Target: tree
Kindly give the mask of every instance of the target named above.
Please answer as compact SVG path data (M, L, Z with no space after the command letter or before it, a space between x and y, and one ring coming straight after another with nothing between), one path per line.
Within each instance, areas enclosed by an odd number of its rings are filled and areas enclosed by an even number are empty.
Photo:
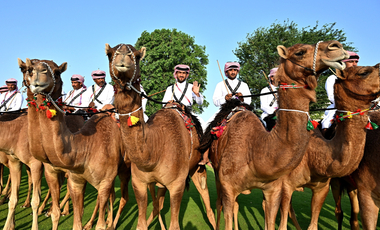
M171 30L167 29L156 29L151 33L144 31L138 39L135 45L136 48L146 47L146 57L140 62L142 84L144 89L148 95L159 92L161 92L151 97L157 100L161 101L164 95L163 91L170 85L175 83L175 80L173 76L174 68L177 64L184 64L189 65L191 69L187 81L191 83L196 80L201 86L200 91L203 92L207 83L207 72L205 67L208 63L208 55L205 54L205 46L196 45L195 38L175 29ZM146 114L149 116L162 108L162 104L156 104L152 101L148 101ZM202 113L204 108L208 106L208 102L204 100L203 105L200 106L195 103L192 110L196 113Z
M336 23L328 23L319 28L317 20L315 27L309 26L299 29L296 23L287 21L282 24L274 23L268 28L258 28L251 34L247 34L246 41L238 42L238 48L235 49L234 53L237 57L241 65L240 78L249 85L252 94L259 94L262 88L268 86L268 83L261 71L268 73L270 69L276 67L279 63L279 56L276 47L282 45L289 47L297 43L310 44L314 44L320 41L336 40L342 43L346 50L356 51L351 42L346 42L346 37L343 30L334 28ZM326 108L329 102L324 87L326 78L333 73L329 69L320 75L318 82L318 86L316 90L318 99L316 103L312 103L310 109L317 109ZM257 97L252 99L252 103L255 108L260 108L260 99ZM322 111L313 115L313 117L318 117L324 112Z

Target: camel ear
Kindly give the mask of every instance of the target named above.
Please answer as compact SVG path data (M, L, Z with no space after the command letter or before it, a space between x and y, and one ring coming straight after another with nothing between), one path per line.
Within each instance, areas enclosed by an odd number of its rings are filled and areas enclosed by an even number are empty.
M306 79L306 83L309 87L310 89L314 89L316 88L318 83L317 82L316 77L313 75L308 75Z
M106 55L110 54L111 52L110 53L111 48L109 44L107 42L105 45L105 49Z
M147 48L143 47L139 50L140 54L140 61L145 57L146 53L146 49Z
M277 51L280 56L281 57L285 59L287 59L288 53L288 51L286 47L282 45L278 45L280 46L277 46Z
M336 69L336 76L341 79L344 80L347 78L344 76L344 72L342 70Z
M26 63L26 67L31 67L32 65L32 64L29 58L26 58L26 62L24 63Z
M26 71L26 64L19 58L18 57L18 62L19 68L20 68L22 72Z
M67 69L67 62L62 63L59 67L58 67L61 73L65 72Z

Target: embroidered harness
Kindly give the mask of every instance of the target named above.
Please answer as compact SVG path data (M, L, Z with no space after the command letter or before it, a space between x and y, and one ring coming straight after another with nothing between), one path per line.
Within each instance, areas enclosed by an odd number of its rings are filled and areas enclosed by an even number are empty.
M246 107L239 105L241 106L237 106L233 109L231 111L222 121L219 126L213 127L210 132L215 140L219 139L227 127L227 123L237 114L243 111L247 111Z

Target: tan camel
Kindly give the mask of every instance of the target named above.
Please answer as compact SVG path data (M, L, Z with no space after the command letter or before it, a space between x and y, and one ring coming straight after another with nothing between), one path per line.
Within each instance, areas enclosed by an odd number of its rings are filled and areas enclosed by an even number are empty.
M380 205L380 176L379 165L380 161L379 156L379 149L378 144L380 140L379 133L380 135L380 129L374 130L368 130L367 137L365 146L364 155L357 170L352 174L357 187L357 194L360 206L360 214L361 218L362 226L364 230L371 230L377 228L377 223ZM370 113L370 117L371 121L377 124L380 124L380 112L378 111ZM380 64L376 64L377 70L374 70L380 77L379 72Z
M218 195L217 204L217 228L219 228L219 217L223 207L225 223L225 229L233 229L233 212L237 213L237 196L241 193L247 194L254 188L267 189L266 184L287 174L299 164L305 152L309 137L307 129L309 105L310 101L315 101L315 90L318 75L329 67L342 69L345 65L339 61L349 56L338 41L330 41L326 42L320 42L315 45L298 44L288 48L281 46L276 47L281 58L276 77L283 89L278 89L279 101L279 107L277 124L271 132L267 132L256 115L252 112L247 110L235 114L230 120L224 132L217 141L213 141L210 132L212 127L218 126L226 113L232 109L235 103L226 103L214 120L207 128L201 145L202 151L210 150L210 158L214 167ZM293 84L300 87L285 88ZM237 221L235 221L235 229L237 226Z
M139 62L145 55L145 47L137 50L131 45L120 44L112 48L106 43L106 51L109 61L110 72L117 88L114 104L120 114L120 120L122 137L128 155L132 163L132 183L139 209L139 215L137 229L147 229L146 211L147 205L147 187L153 183L159 183L169 190L170 195L171 213L170 229L179 229L179 223L178 219L181 200L186 186L186 179L190 174L195 185L203 198L210 223L214 228L215 224L214 215L210 206L208 189L205 184L207 173L203 166L197 166L202 156L197 149L199 143L198 137L202 134L201 127L197 125L197 119L190 114L186 114L177 107L160 110L152 116L146 124L144 120L141 105L142 98L139 93L140 87L140 75ZM196 124L194 128L187 129L183 118L183 114L191 119ZM128 126L128 119L140 118L134 126ZM155 210L158 211L160 205L154 204ZM203 180L204 186L201 186Z
M343 71L337 71L337 80L334 87L336 106L338 110L338 114L346 114L358 112L357 114L338 123L335 136L330 140L325 140L318 129L310 133L310 140L307 147L306 153L301 162L292 172L269 185L268 191L264 191L267 202L266 210L273 207L278 207L281 202L282 217L279 229L287 229L287 216L293 191L301 187L307 187L311 189L313 193L311 206L312 212L311 221L308 230L318 229L318 220L319 214L325 199L329 191L329 186L330 178L335 177L342 177L351 174L358 166L363 155L366 136L366 126L368 123L368 117L366 112L370 107L373 100L379 95L380 89L380 80L377 72L374 67L361 67L357 66L348 68ZM268 220L274 225L277 210L273 210ZM278 190L282 192L278 195L274 195ZM358 111L364 111L360 114Z
M118 168L125 162L121 160L124 155L120 132L118 126L108 114L98 114L89 119L85 124L78 132L73 133L66 127L64 114L58 108L55 116L49 118L44 110L39 109L37 112L36 107L31 104L31 108L28 113L29 128L28 132L30 143L30 149L32 153L36 158L57 168L63 169L68 172L68 187L73 204L74 214L74 222L73 229L82 229L82 220L84 192L87 181L94 186L98 191L99 216L96 229L106 229L105 212L107 200L110 199L110 209L107 221L108 224L107 229L114 229L113 222L113 206L114 196L113 192L114 179L118 172ZM28 86L28 99L35 102L38 105L44 104L46 99L53 104L55 99L59 98L62 90L62 81L60 75L67 69L67 62L59 66L52 61L45 60L33 62L26 58L26 69L32 69L32 75L26 75L26 81ZM47 181L52 192L53 206L51 215L53 223L53 229L57 229L60 211L58 206L59 194L55 194L50 186L50 178L46 177ZM57 108L52 105L47 105L48 109L54 110Z
M33 212L33 218L32 229L38 229L38 216L37 212L40 201L41 187L41 181L43 169L42 163L31 155L29 151L27 128L28 128L27 121L27 116L24 114L15 119L7 121L1 121L0 125L2 132L0 132L0 151L5 152L8 156L9 169L11 180L11 192L10 199L8 203L8 214L4 229L15 229L15 210L18 200L18 194L21 178L21 168L23 164L27 165L30 168L33 187L33 194L31 204Z

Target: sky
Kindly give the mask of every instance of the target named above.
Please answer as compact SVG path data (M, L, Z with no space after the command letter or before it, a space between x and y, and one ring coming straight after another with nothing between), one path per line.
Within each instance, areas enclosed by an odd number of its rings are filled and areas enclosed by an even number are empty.
M329 0L309 1L290 0L286 1L269 0L265 1L224 1L203 1L197 0L189 1L173 0L147 1L143 0L133 1L98 0L88 1L45 1L39 0L31 1L20 0L16 1L0 1L0 86L5 84L7 78L16 78L21 86L22 75L17 64L17 58L26 59L26 58L52 60L59 65L68 62L68 69L61 76L64 82L64 91L68 92L71 88L70 77L74 74L85 76L85 85L92 86L91 72L98 69L105 70L107 74L106 81L110 83L108 60L105 54L105 44L109 43L112 48L121 43L134 45L143 31L152 32L156 29L176 29L194 37L196 44L206 47L209 63L206 67L208 84L203 94L210 105L200 116L205 122L219 109L212 104L212 97L216 84L222 80L218 67L217 59L222 69L226 61L238 61L233 52L238 46L238 42L246 42L246 37L260 27L268 27L274 23L282 23L288 20L298 24L299 28L330 23L336 23L335 28L341 29L346 33L347 41L357 48L360 58L359 65L374 65L380 62L380 46L376 43L380 40L379 19L380 0L344 1L333 1ZM22 107L27 107L25 101ZM146 92L151 94L156 92Z

